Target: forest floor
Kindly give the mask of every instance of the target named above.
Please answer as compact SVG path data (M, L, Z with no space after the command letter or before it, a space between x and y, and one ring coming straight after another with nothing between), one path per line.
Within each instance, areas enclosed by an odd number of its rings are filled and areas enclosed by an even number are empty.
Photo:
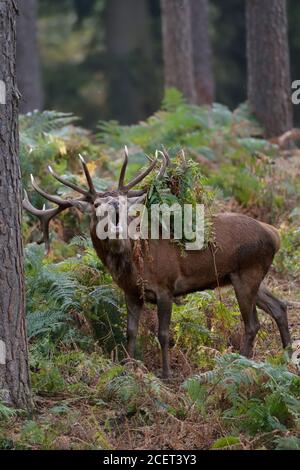
M158 403L156 393L150 390L147 383L149 372L158 376L160 372L159 349L153 335L157 318L153 312L149 311L145 314L142 324L143 335L151 335L151 341L147 341L144 353L144 362L133 361L123 366L134 378L134 400L129 390L128 397L118 397L114 396L113 390L105 391L102 400L98 376L89 377L89 361L95 360L86 356L82 365L74 376L70 375L66 363L59 365L67 383L72 387L67 391L57 391L54 386L53 392L41 392L35 395L35 410L31 417L25 416L11 416L1 433L3 448L59 449L210 449L216 440L228 435L218 409L212 407L205 413L200 413L196 405L188 401L182 385L187 378L199 372L199 367L192 365L189 357L179 348L175 346L171 349L171 358L173 377L169 382L163 383L153 378L153 387L159 387L162 403ZM277 329L273 322L264 316L260 316L261 326L254 352L254 360L259 362L281 354L281 345ZM238 432L238 441L233 443L229 439L227 449L249 449L268 448L268 444L278 435L290 436L290 431L284 432L279 428L265 433L257 433L251 437L246 433ZM281 298L288 300L300 299L300 281L291 283L271 273L268 278L268 286ZM300 308L289 308L289 321L293 342L300 341ZM80 387L76 392L76 381L86 381L88 393L84 394ZM227 288L222 294L223 298L232 296ZM236 337L231 339L233 344L241 339L235 331ZM219 353L216 349L212 349L208 352L213 356ZM133 402L130 410L127 402ZM290 370L297 371L292 366Z

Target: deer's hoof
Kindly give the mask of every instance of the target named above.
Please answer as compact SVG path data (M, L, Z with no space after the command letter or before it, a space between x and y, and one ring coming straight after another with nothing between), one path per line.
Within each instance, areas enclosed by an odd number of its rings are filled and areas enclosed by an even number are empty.
M242 345L242 347L240 349L240 353L241 355L247 357L245 358L251 359L253 356L254 352L252 347L248 345Z
M166 372L162 372L161 376L161 380L165 382L169 382L171 379L172 374L171 373L170 371Z

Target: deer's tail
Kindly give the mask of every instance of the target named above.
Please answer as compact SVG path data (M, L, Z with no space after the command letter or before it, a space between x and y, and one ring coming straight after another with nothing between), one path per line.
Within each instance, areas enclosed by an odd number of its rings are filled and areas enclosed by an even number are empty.
M260 222L260 223L268 233L270 235L274 245L275 251L276 253L280 248L281 241L280 238L279 231L274 227L273 226L263 222Z

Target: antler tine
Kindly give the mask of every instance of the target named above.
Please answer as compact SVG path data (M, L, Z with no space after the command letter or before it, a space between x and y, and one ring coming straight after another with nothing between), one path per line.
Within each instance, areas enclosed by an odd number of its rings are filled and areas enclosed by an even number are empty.
M65 200L57 196L48 194L38 186L32 174L31 175L31 183L33 188L41 195L46 199L60 206L66 207L66 208L70 207L70 205L67 200ZM28 197L27 198L29 201Z
M49 194L39 187L34 178L31 174L31 182L32 186L38 193L51 202L57 204L58 208L53 208L46 210L44 205L43 210L35 208L31 203L25 190L25 196L23 202L23 207L33 215L37 216L40 220L43 237L39 243L45 242L46 254L48 254L50 250L49 231L49 225L52 218L53 218L64 210L84 201L90 202L97 193L95 189L86 162L80 154L80 158L89 188L89 192L80 187L66 180L56 173L53 170L51 166L48 167L50 172L54 178L66 186L83 195L83 196L76 199L63 199L58 196Z
M162 150L166 158L168 163L167 164L168 167L171 163L171 159L168 152L167 151L164 145L162 143L161 148L162 146Z
M160 170L158 174L157 179L159 179L159 180L163 178L166 168L169 164L169 161L167 157L164 152L163 152L159 150L158 152L162 155L163 159L163 161Z
M162 179L164 175L166 169L170 164L170 160L169 158L164 152L156 150L155 155L155 160L151 159L152 164L147 169L143 176L141 175L140 175L134 180L126 186L134 187L133 186L147 175L145 175L146 171L148 174L154 167L158 160L158 154L160 153L162 156L163 160L159 171L157 177L158 180ZM131 190L127 193L129 197L135 197L140 196L148 192L148 188L143 188L145 189L137 190ZM138 181L136 180L139 179Z
M144 179L154 168L156 165L157 161L156 159L152 161L152 162L145 171L144 171L138 175L125 186L123 186L123 190L127 192L136 185Z
M47 256L50 251L49 226L51 219L53 218L61 212L66 208L72 206L71 202L64 201L65 204L58 207L45 210L38 209L33 206L30 201L27 193L25 189L24 191L23 208L33 215L39 218L43 235L42 239L38 243L40 244L44 242L45 244L45 252Z
M96 191L90 174L89 170L85 161L81 154L79 154L79 158L81 162L85 175L89 188L91 196L92 195L96 195Z
M43 209L38 209L32 205L30 201L26 190L24 188L24 198L22 202L22 205L24 209L33 215L38 217L46 213L47 212ZM48 211L49 213L49 210L53 211L56 209L49 209Z
M89 196L90 194L89 192L74 184L66 180L59 175L55 172L54 171L51 166L48 166L49 171L54 178L66 186L69 187L75 191L85 196Z
M188 168L187 167L187 163L185 153L183 148L181 151L183 166L184 169Z
M118 187L119 190L123 190L124 188L124 182L126 170L128 162L128 149L126 145L125 144L124 151L124 160L120 173Z
M148 160L148 161L153 162L153 158L148 155L149 154L145 154L145 155Z
M130 197L135 197L142 196L142 195L147 193L148 192L148 188L143 188L145 189L137 190L130 190L127 192L127 196Z

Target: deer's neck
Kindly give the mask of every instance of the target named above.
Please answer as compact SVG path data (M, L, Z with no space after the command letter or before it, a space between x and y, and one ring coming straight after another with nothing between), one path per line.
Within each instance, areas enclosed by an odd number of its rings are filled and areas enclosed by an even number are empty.
M105 263L113 278L120 286L126 281L132 276L131 248L130 242L123 240L107 240L104 249L106 249L105 259Z
M92 229L91 234L92 242L98 256L109 271L117 284L124 289L126 285L130 283L134 275L133 270L134 270L132 262L132 248L130 240L109 240L111 239L100 240Z

